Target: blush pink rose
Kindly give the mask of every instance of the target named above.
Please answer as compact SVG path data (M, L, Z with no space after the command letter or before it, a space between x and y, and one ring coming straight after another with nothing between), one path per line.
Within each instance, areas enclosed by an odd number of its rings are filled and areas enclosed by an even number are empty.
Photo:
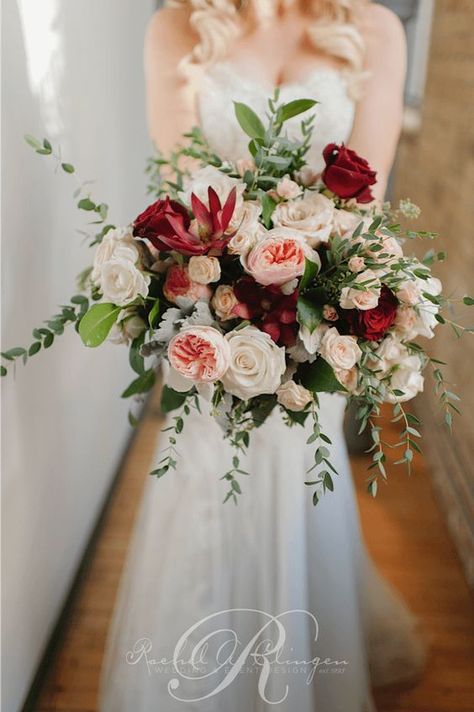
M209 301L212 295L212 289L207 285L202 285L190 279L188 265L182 265L174 264L168 269L163 287L163 292L167 300L175 304L178 297L187 298L194 302L201 301Z
M305 267L305 257L320 264L319 256L305 241L300 235L296 235L292 230L285 228L275 228L265 234L242 260L245 271L253 277L255 281L264 286L273 285L282 285L302 275Z
M196 382L213 382L219 380L225 373L230 365L231 355L229 343L217 329L207 326L197 326L184 329L171 339L168 348L168 358L171 365L182 376Z

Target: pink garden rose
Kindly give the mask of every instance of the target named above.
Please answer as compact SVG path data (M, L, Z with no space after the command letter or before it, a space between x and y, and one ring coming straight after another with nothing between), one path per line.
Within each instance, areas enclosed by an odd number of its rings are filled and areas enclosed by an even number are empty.
M319 264L319 257L306 242L302 236L287 228L275 228L265 234L242 260L245 271L249 274L261 285L282 285L302 275L305 267L305 257Z
M184 377L196 382L213 382L219 380L227 370L230 364L231 355L229 343L217 329L209 326L197 326L184 329L171 339L168 348L168 356L171 366Z
M201 301L209 301L212 295L212 291L209 286L200 284L191 280L187 265L182 265L174 264L168 270L163 288L163 292L167 300L174 304L179 296L189 299L194 302Z

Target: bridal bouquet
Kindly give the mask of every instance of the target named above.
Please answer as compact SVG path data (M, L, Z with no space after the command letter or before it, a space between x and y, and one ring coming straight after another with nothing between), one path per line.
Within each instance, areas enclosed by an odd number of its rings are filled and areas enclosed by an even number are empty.
M269 102L266 124L245 104L235 103L236 118L249 138L249 156L233 164L214 154L197 128L186 135L187 143L178 147L169 159L159 156L148 165L156 200L128 225L119 228L107 222L107 206L82 195L77 207L94 214L101 228L91 243L95 250L92 267L80 275L80 285L89 296L78 294L46 325L33 331L34 340L29 349L15 348L2 354L7 363L47 348L68 323L74 323L86 347L96 347L106 340L127 345L135 377L121 397L142 396L153 387L158 366L166 361L169 373L162 394L162 410L179 412L170 418L169 445L153 475L162 476L177 465L176 444L190 411L206 403L235 450L231 468L224 476L230 485L226 498L235 500L240 492L241 454L248 448L252 429L261 425L274 409L279 409L288 426L313 421L309 441L315 448L314 476L306 483L314 487L313 502L334 485L329 439L318 423L318 394L338 392L357 402L361 431L370 426L373 442L369 491L375 496L379 476L385 477L385 446L378 423L382 403L393 403L394 418L401 423L399 462L410 466L414 451L419 451L418 419L402 405L423 390L423 369L431 364L449 427L457 397L445 387L439 360L429 357L416 338L431 338L436 324L449 324L458 337L463 328L440 313L449 302L442 294L440 281L430 273L432 264L445 256L430 249L422 260L403 253L404 242L434 234L401 230L398 216L417 217L420 210L408 200L401 202L398 211L373 201L371 190L377 176L364 159L343 145L330 144L323 150L324 170L318 175L304 162L313 130L314 116L301 120L301 138L289 139L284 123L311 109L316 102L305 99L279 105L278 91ZM38 153L52 154L51 144L27 137ZM73 165L60 163L67 173L74 173Z

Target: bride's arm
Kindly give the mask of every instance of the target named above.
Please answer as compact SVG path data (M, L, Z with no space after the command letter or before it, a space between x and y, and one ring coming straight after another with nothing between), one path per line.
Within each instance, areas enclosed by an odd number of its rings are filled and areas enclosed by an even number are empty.
M177 75L177 67L181 59L193 48L197 41L189 22L189 12L183 9L163 8L154 14L149 24L145 38L144 57L148 124L150 136L158 149L167 154L181 138L182 134L190 129L196 122L194 103L194 90L191 82L185 82Z
M403 93L406 69L406 46L404 29L397 16L385 7L373 4L369 6L361 28L366 42L366 65L369 76L363 87L363 95L357 106L355 121L352 134L348 145L369 161L370 165L378 172L377 183L373 188L374 197L383 199L389 174L392 166L401 129L403 110Z

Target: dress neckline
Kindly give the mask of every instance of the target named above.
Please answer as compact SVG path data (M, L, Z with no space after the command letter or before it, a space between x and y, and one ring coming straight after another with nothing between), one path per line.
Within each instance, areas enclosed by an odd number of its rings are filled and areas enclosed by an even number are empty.
M342 70L329 66L320 66L310 70L305 73L299 78L294 80L284 81L278 84L274 84L266 79L256 79L248 75L233 63L229 61L219 61L210 66L205 73L206 76L212 79L214 74L223 72L232 75L233 79L241 84L246 88L250 87L266 93L271 96L276 87L283 92L291 91L298 88L310 85L316 80L323 78L332 77L344 86L345 92L348 98L350 98L347 90L347 81L343 74Z

